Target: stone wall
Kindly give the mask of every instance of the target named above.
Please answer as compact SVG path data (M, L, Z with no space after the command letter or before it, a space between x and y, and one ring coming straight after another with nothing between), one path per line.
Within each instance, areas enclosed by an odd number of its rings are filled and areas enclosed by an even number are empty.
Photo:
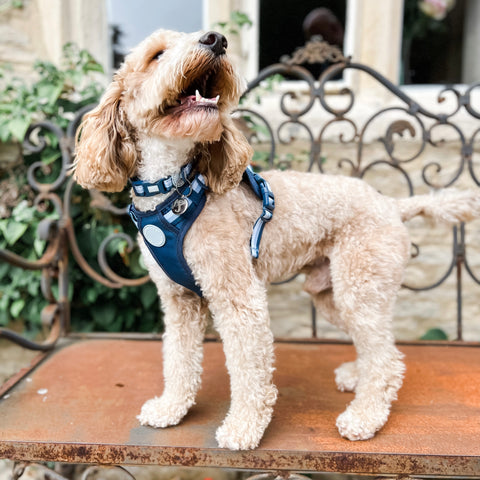
M430 290L416 292L403 288L400 292L395 311L394 328L397 340L416 340L432 328L442 328L452 340L456 337L456 288L457 274L454 268L447 280L439 286ZM419 254L409 262L405 275L405 283L414 287L426 287L440 280L448 270L453 260L453 233L451 227L437 224L417 216L407 223L412 241L419 246ZM311 312L309 295L302 291L303 278L301 276L291 283L270 288L270 307L273 328L277 336L310 336ZM410 163L402 165L411 178L416 194L429 192L422 179L422 171L425 166L432 165L428 170L434 177L434 162L439 162L443 168L438 178L444 181L453 177L461 165L459 143L451 142L439 148L427 147L424 153ZM464 340L480 341L480 286L462 268ZM390 166L380 165L366 174L365 179L381 192L396 197L408 196L408 189L403 176ZM356 159L356 145L342 145L326 142L323 151L327 159L324 167L327 172L349 174L348 169L337 169L340 159ZM476 277L480 279L480 219L466 226L467 260ZM378 142L367 145L362 158L364 165L387 157L383 146ZM330 338L346 338L344 334L324 320L318 319L319 336ZM461 189L468 188L477 188L465 167L454 187ZM418 150L418 143L404 142L405 154L414 155ZM473 163L477 174L480 178L480 161L477 148ZM305 149L297 146L300 158Z
M32 68L35 60L39 59L51 61L57 64L61 58L63 45L68 42L74 42L81 48L87 49L104 67L107 73L110 69L109 38L105 0L25 0L22 8L4 7L0 12L0 63L10 63L18 75L28 78L32 73Z

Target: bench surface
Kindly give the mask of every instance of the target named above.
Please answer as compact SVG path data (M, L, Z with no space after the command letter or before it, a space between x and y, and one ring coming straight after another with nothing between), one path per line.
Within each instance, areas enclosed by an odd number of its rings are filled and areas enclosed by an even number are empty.
M227 412L229 404L229 385L221 343L206 342L203 382L196 404L179 426L161 429L140 426L136 418L144 401L162 392L162 342L152 340L86 339L65 342L10 388L0 401L0 458L81 463L178 465L275 470L369 473L453 474L480 475L480 349L467 346L399 346L406 356L407 370L405 381L387 424L371 441L351 442L340 437L334 421L354 395L336 391L333 370L342 363L356 358L351 345L316 343L277 343L275 381L279 391L274 417L258 449L245 452L233 452L218 448L215 441L215 431Z

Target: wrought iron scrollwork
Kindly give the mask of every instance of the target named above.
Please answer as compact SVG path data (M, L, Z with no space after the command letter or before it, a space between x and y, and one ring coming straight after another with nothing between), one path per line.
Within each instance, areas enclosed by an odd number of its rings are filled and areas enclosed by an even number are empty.
M480 81L461 90L451 87L442 89L436 98L440 111L433 111L421 105L404 91L372 68L355 62L321 40L315 39L280 62L264 69L248 86L244 102L235 115L236 120L263 160L257 167L289 168L298 164L298 158L304 157L303 170L326 172L334 171L368 180L373 171L388 169L392 184L393 178L402 182L402 195L412 195L419 190L423 191L456 185L461 177L467 175L475 185L480 186L479 162L475 162L475 146L480 135L480 127L476 126L469 134L459 127L456 117L461 114L476 120L480 119L480 111L471 101L480 86ZM59 219L42 222L42 233L47 241L47 248L39 260L29 261L5 250L0 250L0 260L28 269L42 271L42 292L49 303L42 317L52 333L43 344L29 344L31 348L50 349L69 325L68 281L67 276L69 251L86 275L107 286L117 289L125 285L140 285L148 281L148 276L133 279L117 274L108 263L106 252L110 242L119 239L126 242L127 250L134 248L134 241L122 232L105 238L98 253L99 272L89 264L80 250L73 226L71 211L72 194L75 184L68 176L68 169L72 161L75 134L82 117L93 106L87 106L76 115L65 132L49 122L41 122L29 128L24 143L25 150L38 153L47 147L47 134L56 138L60 148L60 159L56 168L56 177L48 182L41 179L46 166L38 161L28 169L28 181L36 193L35 204L40 209L50 204L55 210ZM348 70L362 72L390 92L396 100L394 104L378 109L359 120L354 110L360 102L353 88L343 83L333 97L329 93L330 82ZM466 257L465 226L461 225L453 231L452 259L448 259L444 275L429 285L407 287L416 290L425 290L437 287L457 272L465 271L478 285L480 277ZM283 81L278 102L278 113L272 119L248 101L248 96L270 78L278 74L297 81L292 89ZM445 131L459 146L453 161L447 164L441 158L428 160L421 166L419 179L412 178L412 164L420 160L428 148L441 150L449 143L444 138ZM124 215L126 209L117 207L100 192L91 192L91 204L115 214ZM303 65L307 63L320 63L325 61L330 63L317 80ZM0 328L0 335L25 345L27 341L14 333ZM458 308L459 338L461 338L461 277L458 281ZM415 139L415 145L407 151L401 151L402 139ZM375 141L382 152L370 157L369 148ZM59 292L56 299L52 292L52 280L58 282ZM310 121L316 108L320 113L318 121ZM422 253L421 245L414 245L416 257ZM336 157L328 151L329 144L335 145ZM290 147L297 142L301 143L299 152Z
M124 277L115 273L109 265L105 251L109 242L118 237L127 242L129 251L134 248L134 240L123 233L112 235L103 242L98 255L101 272L97 272L86 260L79 247L74 229L71 212L72 193L76 182L67 174L72 163L76 131L84 114L94 106L89 104L78 112L65 131L53 123L45 121L34 124L27 131L23 145L25 151L31 153L40 153L49 145L45 134L55 137L60 149L60 164L56 166L54 181L44 182L38 178L47 168L40 160L34 163L28 168L27 176L29 184L36 193L34 204L38 209L47 209L46 205L52 205L56 213L57 220L47 219L40 222L39 233L46 242L46 249L39 260L28 260L10 251L0 249L0 260L25 269L42 271L41 290L48 304L41 313L42 324L48 329L48 337L41 343L29 340L14 332L0 327L0 336L27 348L46 351L54 347L58 339L68 331L70 322L70 304L68 298L68 271L69 253L71 253L81 269L93 279L111 288L120 288L124 286L138 286L148 281L149 276L133 279ZM118 215L126 215L126 208L117 208L99 192L92 191L91 196L93 205ZM58 284L58 294L54 296L52 288L53 280Z
M33 474L36 479L42 476L46 479L55 480L67 480L74 477L70 475L66 476L62 470L66 467L72 469L71 465L56 464L52 469L48 464L36 463L14 463L11 478L17 480ZM97 478L102 478L102 473L106 471L115 472L115 478L123 478L133 480L137 478L126 467L118 465L111 465L103 466L91 465L93 466L79 467L75 472L75 477L84 480L91 480Z
M316 39L279 62L264 69L249 85L244 97L251 116L254 109L248 102L249 95L267 79L278 74L298 81L284 94L285 82L280 90L279 114L273 114L268 121L264 112L260 116L266 125L262 131L272 133L267 141L276 156L269 164L282 165L281 145L293 143L301 137L309 156L302 168L309 171L316 169L321 172L332 171L367 179L375 171L389 169L403 185L402 195L407 196L456 185L465 175L480 187L479 163L474 161L475 144L479 139L480 127L476 127L469 134L456 119L460 115L474 120L480 118L480 111L472 104L473 92L480 87L480 81L465 88L463 92L453 87L446 87L440 90L437 97L438 110L424 107L415 100L404 90L370 67L353 61L325 42ZM390 92L395 100L389 105L362 116L355 115L355 107L360 103L353 88L343 82L340 89L332 87L330 82L348 70L360 72L369 76ZM462 339L462 299L460 271L464 270L478 284L479 278L466 258L464 224L454 228L452 255L441 277L430 284L420 286L408 285L407 288L418 291L436 288L457 272L457 338ZM325 61L331 62L317 80L302 65ZM335 165L329 157L326 146L332 140L342 152ZM428 158L425 153L436 150L449 147L448 163L439 154L438 159ZM401 151L402 140L411 140L408 151ZM378 146L373 157L368 155L373 142ZM419 256L423 248L414 244L415 256ZM414 178L412 164L421 163L416 169ZM338 147L339 144L351 147L346 150ZM335 91L335 95L329 95L329 88ZM317 123L310 120L316 114ZM290 157L289 166L296 162ZM377 153L383 146L383 153Z
M327 61L335 63L347 60L340 48L334 45L331 45L324 41L321 36L315 36L302 47L297 48L292 55L286 55L281 58L281 62L288 65L299 65L307 63L322 63Z

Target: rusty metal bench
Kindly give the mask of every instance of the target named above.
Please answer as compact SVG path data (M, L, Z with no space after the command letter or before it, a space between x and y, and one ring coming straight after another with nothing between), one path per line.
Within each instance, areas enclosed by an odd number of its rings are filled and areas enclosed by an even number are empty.
M32 180L40 195L51 198L58 185L67 182L64 199L55 198L63 213L61 220L50 226L50 241L43 257L33 264L2 249L0 259L26 268L42 270L49 280L57 279L60 294L46 308L43 316L50 325L50 336L42 343L31 342L3 328L0 335L24 346L43 351L35 361L0 387L0 457L22 462L60 462L109 465L148 465L216 467L267 472L264 478L287 477L292 473L333 472L403 477L431 475L480 477L480 343L473 328L464 341L464 295L475 309L479 296L479 228L460 225L448 234L448 255L445 272L428 285L406 285L405 301L415 304L417 292L446 287L456 299L453 341L403 341L398 343L406 356L407 376L387 424L372 441L352 442L339 437L334 420L353 396L336 391L332 371L342 362L355 359L353 348L347 341L320 339L321 321L312 316L311 338L278 339L276 346L276 370L274 380L280 391L273 419L258 450L237 453L217 448L213 433L228 409L229 387L221 344L210 338L205 344L203 385L196 404L180 426L156 430L140 426L135 418L143 402L161 391L161 337L153 335L75 334L69 330L68 263L70 251L88 275L116 288L124 281L105 265L103 273L96 272L84 262L75 239L69 209L72 184L64 172L71 159L72 138L82 111L66 133L56 130L62 150L63 167L59 180L46 186ZM253 102L243 104L236 115L259 153L255 159L283 169L293 156L307 157L301 168L327 171L333 169L370 180L371 172L380 167L380 174L373 180L388 188L394 181L385 182L385 167L401 180L406 195L432 188L461 184L462 178L479 187L480 163L474 156L479 128L480 111L475 109L471 98L479 83L463 90L463 94L448 88L441 95L452 95L456 108L435 113L419 104L376 72L330 51L328 55L333 62L316 83L307 71L290 58L263 71L248 87L254 93L266 78L277 73L302 80L303 86L294 93L285 93L273 122L255 110ZM385 87L399 103L368 114L358 128L354 113L355 95L346 88L337 97L348 100L340 107L333 108L325 92L327 81L346 70L363 71ZM419 139L420 146L402 160L396 149L397 136L407 132ZM422 157L428 146L450 154L449 166L455 160L453 171ZM456 143L434 139L434 132L443 126L456 133ZM469 133L454 118L458 114L467 115L474 130ZM383 135L369 135L371 124L381 120ZM319 116L306 124L318 101L321 105ZM467 251L467 239L478 254L472 262ZM413 246L415 261L422 258L422 246ZM417 170L420 181L414 179L413 167L416 162L424 162ZM369 157L368 150L377 138L377 151ZM337 126L350 130L339 138ZM53 129L45 123L30 130ZM303 108L288 103L304 100ZM328 130L333 128L335 139L329 138ZM298 148L291 145L303 135ZM472 284L465 295L466 279Z

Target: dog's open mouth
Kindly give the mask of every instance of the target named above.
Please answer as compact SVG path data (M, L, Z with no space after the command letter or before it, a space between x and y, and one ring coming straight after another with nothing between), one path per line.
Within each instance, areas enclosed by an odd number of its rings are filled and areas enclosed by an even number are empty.
M212 110L217 110L220 97L220 93L217 85L216 74L214 70L210 70L192 81L180 94L173 105L169 105L165 110L165 114L174 114L193 109Z

